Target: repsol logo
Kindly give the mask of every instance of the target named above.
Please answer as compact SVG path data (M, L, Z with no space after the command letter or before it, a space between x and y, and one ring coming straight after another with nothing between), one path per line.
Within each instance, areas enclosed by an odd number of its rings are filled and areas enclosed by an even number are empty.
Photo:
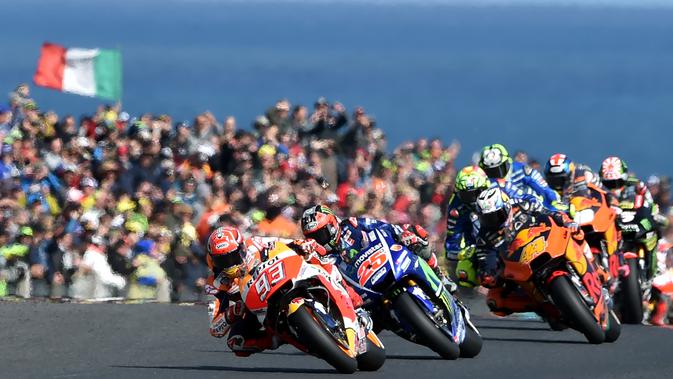
M382 243L380 242L370 247L363 253L360 256L355 262L354 264L356 267L360 265L372 254L382 248Z

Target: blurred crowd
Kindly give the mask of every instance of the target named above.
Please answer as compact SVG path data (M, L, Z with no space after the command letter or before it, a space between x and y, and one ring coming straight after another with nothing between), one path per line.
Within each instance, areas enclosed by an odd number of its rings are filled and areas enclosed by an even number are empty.
M210 111L199 114L191 121L175 121L168 115L144 114L134 117L123 111L119 104L99 106L93 114L77 117L42 110L31 97L29 85L21 84L9 96L9 103L0 107L0 296L45 297L155 299L162 301L200 301L207 274L204 244L210 230L219 225L237 225L248 235L272 235L292 238L302 236L297 222L304 208L319 202L332 206L342 216L368 216L396 223L416 222L428 227L439 250L443 242L445 223L442 216L452 189L455 172L454 161L461 147L455 142L445 146L440 139L420 139L389 150L384 133L361 106L348 111L343 105L320 97L312 106L296 105L282 98L254 120L250 128L240 128L234 116L218 120Z
M94 299L114 298L189 301L202 300L207 274L204 243L213 227L235 224L247 235L270 235L291 238L302 237L297 221L305 208L318 202L329 205L341 216L367 216L395 223L419 223L431 231L431 241L441 253L446 228L445 209L452 191L455 174L454 161L461 147L456 141L447 146L439 139L419 139L390 149L384 133L361 106L349 111L340 103L320 98L310 107L280 99L248 126L240 129L234 116L218 120L210 111L199 114L192 120L175 122L169 115L142 114L132 118L119 104L99 106L94 113L77 117L42 110L31 97L29 85L23 83L10 93L8 105L0 104L0 296ZM646 180L656 201L666 213L670 206L670 178L653 176ZM522 151L515 153L515 159L539 166ZM673 231L666 233L673 242Z

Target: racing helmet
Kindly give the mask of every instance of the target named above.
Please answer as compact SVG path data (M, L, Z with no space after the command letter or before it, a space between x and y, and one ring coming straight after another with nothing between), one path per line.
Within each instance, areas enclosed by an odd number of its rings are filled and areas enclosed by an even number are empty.
M340 221L334 213L329 207L322 205L317 205L307 209L303 213L301 220L301 226L303 234L306 238L310 238L315 240L319 244L329 251L333 251L337 249L337 245L339 241L341 232Z
M228 277L233 279L240 276L244 268L245 244L242 235L238 229L233 227L219 227L209 235L206 248L207 250L207 258L215 273L222 272Z
M512 163L512 159L504 146L500 144L492 144L484 147L481 152L480 157L479 165L490 178L505 178L509 172Z
M558 153L552 155L546 163L544 167L544 174L547 182L551 188L559 192L563 192L571 184L574 179L575 169L575 165L570 158L563 154Z
M612 156L605 159L602 163L599 175L600 175L601 183L607 188L611 190L622 188L625 185L628 178L628 168L625 162L620 157Z
M466 166L458 172L455 182L455 193L462 202L466 204L473 204L476 202L477 198L481 192L488 188L490 184L489 179L485 172L479 166Z
M491 230L495 230L505 226L509 219L511 208L507 196L497 187L492 187L482 192L477 199L477 212L481 227Z

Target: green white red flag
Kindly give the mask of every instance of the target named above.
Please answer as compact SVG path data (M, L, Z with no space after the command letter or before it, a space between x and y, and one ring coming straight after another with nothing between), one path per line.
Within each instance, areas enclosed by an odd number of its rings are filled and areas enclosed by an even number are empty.
M68 48L53 43L43 43L37 69L33 80L36 85L54 89L65 92L87 96L92 96L115 100L120 100L122 93L122 73L121 54L119 50Z

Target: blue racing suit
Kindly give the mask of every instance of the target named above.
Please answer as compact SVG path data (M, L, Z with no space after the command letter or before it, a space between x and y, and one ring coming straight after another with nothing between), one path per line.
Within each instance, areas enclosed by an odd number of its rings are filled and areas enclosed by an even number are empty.
M519 162L512 162L510 170L505 180L512 185L522 189L527 193L537 195L541 200L545 208L554 211L564 209L557 209L557 206L561 206L559 196L553 189L549 187L542 175L538 171L523 163ZM496 181L499 179L491 179L491 181Z
M339 242L340 255L347 260L355 256L362 249L363 241L366 243L366 234L371 231L376 230L381 230L393 236L398 239L404 231L403 227L377 220L365 217L351 217L343 220L342 219L340 224L341 228L341 232Z
M462 202L459 197L454 194L449 201L447 216L447 234L445 242L446 257L450 260L458 260L458 255L465 247L476 244L477 236L479 232L479 222L473 206ZM492 180L491 187L499 186L502 192L506 194L510 200L510 204L514 205L524 201L529 203L538 204L542 207L539 198L532 193L526 192L522 189L503 179Z

